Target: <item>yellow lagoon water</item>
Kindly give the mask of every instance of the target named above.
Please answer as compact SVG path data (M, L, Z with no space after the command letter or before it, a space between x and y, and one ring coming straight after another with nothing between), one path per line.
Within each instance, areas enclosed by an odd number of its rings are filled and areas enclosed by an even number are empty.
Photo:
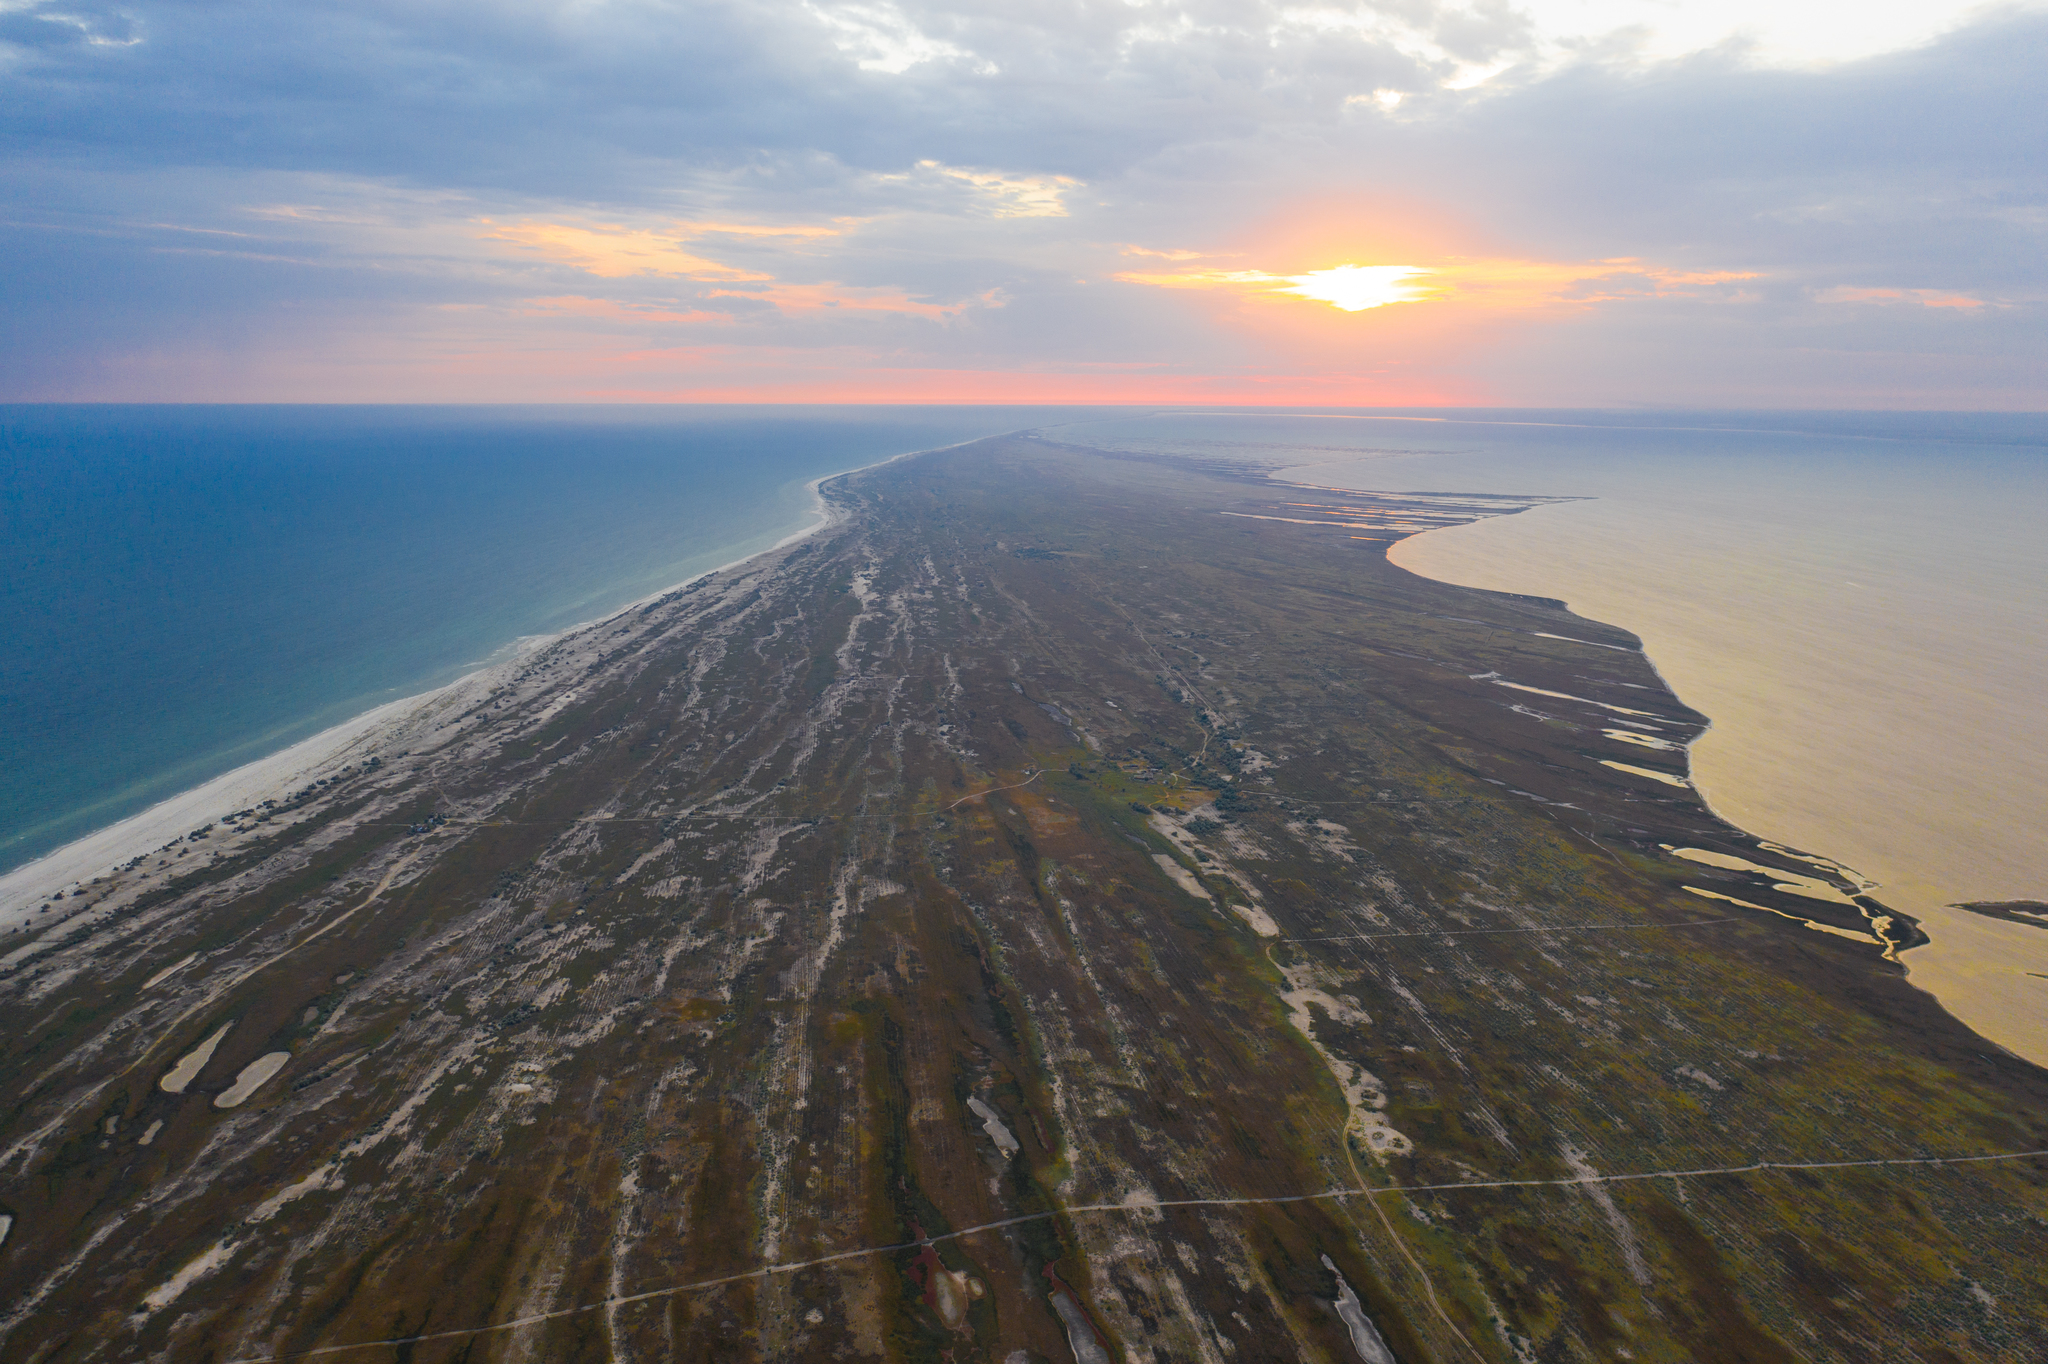
M1692 778L1719 813L1755 834L1852 867L1885 903L1920 920L1933 942L1902 954L1910 979L1985 1037L2048 1065L2048 931L1950 909L1963 900L2048 899L2048 448L2048 419L1816 418L1708 421L1526 413L1526 423L1341 417L1178 417L1119 423L1104 444L1280 462L1288 480L1353 489L1573 494L1588 498L1420 535L1393 547L1394 563L1440 581L1565 599L1576 613L1633 630L1675 692L1714 722L1691 752Z

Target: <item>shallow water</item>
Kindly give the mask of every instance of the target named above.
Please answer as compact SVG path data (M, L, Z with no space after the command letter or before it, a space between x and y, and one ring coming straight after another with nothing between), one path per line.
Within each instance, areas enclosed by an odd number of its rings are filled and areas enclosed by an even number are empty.
M1075 441L1284 465L1294 481L1349 489L1564 494L1589 498L1416 536L1393 547L1396 564L1448 582L1566 599L1577 613L1634 630L1675 692L1714 722L1690 753L1694 781L1720 814L1762 836L1839 861L1877 884L1878 899L1921 920L1934 942L1903 954L1911 979L1986 1037L2048 1065L2048 978L2048 932L1944 908L1959 901L2048 898L2048 849L2040 816L2048 801L2048 549L2048 421L2043 418L1785 414L1648 417L1610 414L1527 413L1458 420L1341 416L1180 416L1069 428Z

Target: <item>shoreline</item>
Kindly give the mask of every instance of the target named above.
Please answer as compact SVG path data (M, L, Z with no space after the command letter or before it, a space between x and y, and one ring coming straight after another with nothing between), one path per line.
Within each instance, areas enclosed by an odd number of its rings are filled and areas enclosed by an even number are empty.
M273 753L249 761L0 873L0 946L11 952L27 944L10 940L59 897L64 908L51 910L43 930L71 925L95 903L78 892L123 865L169 849L196 828L209 827L230 812L278 798L355 762L378 755L423 721L459 703L464 695L539 651L687 587L807 540L843 520L845 515L821 493L825 483L909 458L955 448L989 437L901 453L806 480L804 486L812 499L811 522L766 546L643 595L592 618L549 634L520 636L493 650L494 659L440 686L381 703Z
M1804 931L1797 890L1738 881L1749 837L1598 763L1634 750L1538 710L1579 704L1675 738L1706 723L1657 682L1631 635L1541 600L1441 584L1387 562L1384 540L1407 524L1498 508L1469 498L1297 517L1234 465L1204 472L1011 438L830 482L831 529L541 648L386 742L408 751L245 817L119 883L84 928L43 933L0 972L9 1121L0 1130L0 1205L15 1219L0 1272L6 1350L258 1358L389 1345L424 1319L443 1337L513 1326L547 1359L585 1350L602 1311L618 1353L828 1361L864 1337L808 1318L865 1312L875 1276L843 1248L895 1244L905 1213L998 1228L1049 1205L1041 1176L1079 1170L1068 1203L1122 1207L1197 1184L1239 1211L1130 1253L1107 1223L1047 1247L1152 1277L1187 1271L1186 1335L1151 1333L1157 1293L1104 1291L1085 1305L1107 1328L1187 1356L1220 1339L1257 1354L1271 1331L1203 1332L1238 1306L1285 1324L1300 1292L1248 1297L1231 1269L1272 1246L1332 1245L1403 1359L1457 1352L1412 1333L1426 1300L1314 1193L1348 1160L1366 1184L1455 1189L1479 1174L1535 1191L1395 1228L1429 1280L1506 1285L1510 1302L1442 1296L1467 1342L1506 1326L1551 1354L1627 1337L1661 1358L1770 1354L1727 1323L1823 1321L1853 1361L1869 1340L1915 1338L1983 1283L2015 1339L2048 1341L2048 1268L2035 1253L2048 1190L2012 1156L2048 1148L2048 1071L1997 1052L1848 934ZM686 1332L658 1306L778 1249L825 1266L746 1324L695 1307ZM1069 1341L1034 1262L994 1257L977 1310L1047 1359ZM1767 1253L1789 1207L1840 1245L1843 1315L1815 1317L1810 1257ZM1703 1174L1865 1163L1908 1186L1795 1179L1757 1192ZM1617 1216L1543 1187L1639 1174ZM928 1301L914 1329L957 1332ZM1127 1121L1132 1094L1175 1099ZM1559 1290L1561 1255L1587 1292Z
M1908 982L1995 1047L2039 1065L2048 1066L2048 1018L2030 976L2048 979L2048 941L2034 924L1970 912L1969 902L1991 898L1952 886L1942 891L1931 878L1934 873L1864 865L1862 859L1837 860L1856 851L1832 846L1846 840L1779 828L1768 818L1770 802L1789 794L1768 782L1744 781L1763 761L1769 747L1741 730L1742 706L1715 691L1711 678L1690 677L1682 690L1656 658L1642 622L1607 607L1590 607L1567 588L1542 582L1505 586L1498 576L1510 569L1492 563L1491 573L1471 563L1469 575L1446 575L1442 563L1426 567L1397 552L1400 545L1422 540L1427 530L1389 547L1389 562L1418 576L1450 585L1493 591L1522 591L1560 598L1573 613L1629 631L1642 641L1642 657L1671 691L1708 716L1708 728L1686 745L1686 776L1698 798L1715 817L1761 841L1785 844L1828 859L1877 902L1917 923L1924 941L1900 949L1894 958ZM1697 748L1711 737L1710 766L1730 768L1703 781ZM1728 809L1730 804L1762 807L1753 811ZM1530 566L1530 576L1541 576L1541 567Z

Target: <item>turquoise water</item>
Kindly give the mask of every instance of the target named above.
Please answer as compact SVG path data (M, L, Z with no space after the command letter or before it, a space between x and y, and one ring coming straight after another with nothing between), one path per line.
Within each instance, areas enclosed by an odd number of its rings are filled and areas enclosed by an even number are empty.
M17 864L374 706L453 679L522 636L554 632L772 543L812 520L807 480L898 455L1066 416L1043 408L560 408L0 406L0 870Z

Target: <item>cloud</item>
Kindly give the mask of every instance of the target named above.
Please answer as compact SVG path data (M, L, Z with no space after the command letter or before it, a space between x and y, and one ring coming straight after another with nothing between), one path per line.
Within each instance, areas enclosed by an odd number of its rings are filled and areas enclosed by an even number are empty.
M921 177L939 177L970 189L975 209L997 218L1069 217L1065 196L1083 187L1080 181L1064 175L1018 175L989 170L952 167L930 159L919 161L912 171L900 176L882 177L884 181L912 181Z
M0 172L9 206L0 233L12 323L0 346L8 396L127 396L124 374L199 398L273 371L303 386L334 355L337 392L459 344L474 351L444 396L486 391L487 356L586 335L654 357L714 344L763 357L730 371L782 392L766 375L874 365L898 374L1138 374L1218 391L1392 392L1368 374L1431 367L1406 389L1519 401L1747 401L1808 377L1816 390L1888 401L1899 386L1874 353L1931 355L1955 406L2042 386L2048 215L2048 20L2035 10L1886 9L1815 56L1774 8L1667 7L1646 0L1278 3L1271 0L1079 0L1057 7L956 0L428 0L308 0L290 7L198 0L32 0L0 10ZM1327 284L1409 267L1400 305L1341 310Z
M966 61L977 75L995 75L999 68L951 42L927 34L896 3L820 5L808 2L804 7L824 25L839 51L853 58L860 69L898 75L921 63L945 60Z
M1000 290L990 290L976 298L943 304L913 297L899 289L887 287L860 287L832 281L812 284L771 283L749 288L711 291L703 297L733 299L766 305L785 313L804 313L825 310L900 314L930 319L951 319L970 307L1001 307L1004 301Z
M483 238L507 242L549 260L603 278L656 275L715 281L763 280L766 275L720 264L684 249L681 237L670 232L610 225L587 226L539 221L495 223L483 219Z
M523 311L543 317L565 317L623 324L636 328L658 323L729 324L731 319L727 314L701 310L680 311L658 304L624 304L615 300L577 295L528 299Z
M1986 300L1934 290L1920 289L1856 288L1838 286L1818 292L1815 298L1826 303L1900 303L1932 308L1976 309L1987 306Z

